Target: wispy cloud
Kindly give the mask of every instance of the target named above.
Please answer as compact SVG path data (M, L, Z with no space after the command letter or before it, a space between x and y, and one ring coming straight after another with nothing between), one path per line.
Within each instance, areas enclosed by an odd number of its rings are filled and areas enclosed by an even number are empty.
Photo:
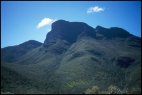
M56 19L44 18L38 23L37 28L38 29L47 25L51 25L52 23L56 21Z
M87 13L96 13L104 11L104 8L97 6L92 7L88 8Z

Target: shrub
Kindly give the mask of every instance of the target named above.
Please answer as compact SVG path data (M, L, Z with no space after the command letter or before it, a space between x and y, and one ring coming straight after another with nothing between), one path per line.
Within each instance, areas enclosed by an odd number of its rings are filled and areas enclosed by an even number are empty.
M99 87L98 86L93 86L91 89L87 89L85 92L85 94L98 94L99 92Z
M108 88L108 94L121 94L122 91L116 86L110 85Z
M127 88L121 89L116 86L112 85L111 85L106 89L108 90L103 91L102 92L98 86L94 86L90 89L87 89L85 92L85 94L141 94L141 89L139 88L133 88L129 89Z

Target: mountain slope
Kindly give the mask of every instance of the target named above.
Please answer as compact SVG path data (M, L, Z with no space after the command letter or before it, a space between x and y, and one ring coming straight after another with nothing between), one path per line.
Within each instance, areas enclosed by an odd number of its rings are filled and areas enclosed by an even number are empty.
M101 88L100 90L106 90L110 85L114 85L118 87L122 90L129 89L129 90L136 89L133 93L141 93L141 51L141 38L135 36L131 34L125 30L120 28L114 27L108 29L100 26L93 28L86 24L82 22L70 22L62 20L58 20L52 24L52 30L48 33L46 38L42 46L36 48L30 51L17 60L14 64L3 64L5 68L8 68L24 77L32 82L27 85L30 89L34 88L36 86L38 88L29 91L25 89L23 92L13 91L13 93L55 93L59 94L68 93L85 93L85 90L93 86L97 86ZM8 84L3 80L3 87ZM3 75L2 78L5 77L9 80L9 77ZM9 72L4 69L2 72ZM14 79L9 82L13 83ZM3 88L4 92L7 88ZM8 89L12 92L11 88ZM34 86L29 86L33 84Z
M38 42L39 41L30 40L28 41L23 43L19 45L6 47L1 49L1 60L7 62L14 62L19 58L25 54L33 49L38 47L41 46L42 43Z

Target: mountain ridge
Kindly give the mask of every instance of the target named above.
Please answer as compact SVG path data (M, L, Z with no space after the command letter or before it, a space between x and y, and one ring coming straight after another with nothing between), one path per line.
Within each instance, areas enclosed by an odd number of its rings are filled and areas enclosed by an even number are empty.
M29 51L41 45L41 43L37 41L33 40L28 40L30 41L27 41L21 44L13 46L9 46L1 49L1 57L2 55L1 60L8 62L12 62L16 61L16 59L27 53Z

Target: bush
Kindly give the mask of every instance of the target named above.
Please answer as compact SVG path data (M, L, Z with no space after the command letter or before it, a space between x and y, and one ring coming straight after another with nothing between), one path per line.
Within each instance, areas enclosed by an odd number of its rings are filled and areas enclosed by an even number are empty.
M121 89L116 86L112 85L110 85L105 91L101 91L98 86L94 86L90 89L87 89L85 92L85 94L141 94L141 89L139 88L135 88L127 89L129 88Z
M85 92L85 94L98 94L99 92L99 87L98 86L93 86L91 89L87 89Z
M108 94L121 94L122 91L116 86L110 85L108 88Z

